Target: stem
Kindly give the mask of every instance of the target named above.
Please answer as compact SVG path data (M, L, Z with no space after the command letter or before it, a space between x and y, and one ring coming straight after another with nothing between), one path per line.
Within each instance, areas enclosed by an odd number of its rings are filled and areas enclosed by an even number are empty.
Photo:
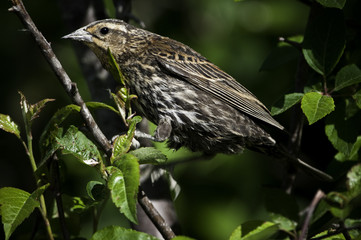
M25 111L23 108L23 117L25 125L25 129L27 138L27 144L23 143L31 164L36 182L37 187L41 186L40 178L39 180L37 176L35 173L37 169L37 167L35 159L33 153L33 148L32 139L33 141L31 130L31 122L27 120ZM44 221L47 233L50 240L54 239L51 227L49 220L47 216L47 210L44 196L42 193L39 200L40 202L40 207L39 209Z
M316 207L319 202L325 195L323 191L319 190L318 190L313 199L309 207L308 208L306 217L300 234L299 239L300 240L306 240L307 236L308 228L311 218Z

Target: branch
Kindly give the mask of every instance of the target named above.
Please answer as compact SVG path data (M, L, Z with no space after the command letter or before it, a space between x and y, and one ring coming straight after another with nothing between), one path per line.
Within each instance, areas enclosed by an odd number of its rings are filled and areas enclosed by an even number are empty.
M112 151L112 146L100 129L96 123L85 103L80 95L76 84L72 82L54 53L50 45L42 34L37 28L25 8L21 0L12 0L13 5L9 10L17 15L24 25L29 31L35 40L46 60L57 77L63 86L66 92L72 100L72 102L81 107L80 113L93 136L110 158ZM170 228L154 207L144 192L140 190L141 194L138 195L138 200L147 214L163 236L167 239L169 239L175 236Z
M111 145L98 126L91 115L89 109L85 105L85 103L80 95L76 84L72 82L59 61L55 55L50 45L42 34L37 28L25 8L21 0L12 0L13 6L8 10L15 13L19 17L23 24L30 32L34 38L42 53L52 69L55 74L60 81L73 103L81 107L81 115L86 123L91 133L92 133L96 140L109 156L112 150Z
M144 192L141 188L139 188L138 197L139 204L141 205L144 211L153 223L157 228L158 230L163 229L160 232L164 238L168 240L174 238L175 236L174 232L172 230L161 216L154 206L153 206L151 202L147 197Z
M306 217L300 234L299 239L300 240L305 240L307 236L308 229L311 218L316 207L319 202L325 195L323 191L319 190L318 190L313 199L309 207L308 208Z

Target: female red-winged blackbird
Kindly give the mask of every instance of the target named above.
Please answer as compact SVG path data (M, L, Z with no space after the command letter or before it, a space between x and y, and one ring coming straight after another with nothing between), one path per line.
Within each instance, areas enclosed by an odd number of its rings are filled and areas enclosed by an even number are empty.
M278 157L286 158L312 173L324 179L329 179L329 176L303 162L299 159L290 155L265 129L272 128L282 131L284 127L274 120L265 106L248 90L234 79L191 48L179 42L130 25L120 20L108 19L94 22L63 37L82 42L91 48L106 69L111 70L107 52L109 48L117 61L131 91L138 96L138 108L145 117L157 125L155 139L159 141L168 140L169 147L177 149L184 146L194 151L201 151L207 154L224 153L229 154L238 153L247 148Z

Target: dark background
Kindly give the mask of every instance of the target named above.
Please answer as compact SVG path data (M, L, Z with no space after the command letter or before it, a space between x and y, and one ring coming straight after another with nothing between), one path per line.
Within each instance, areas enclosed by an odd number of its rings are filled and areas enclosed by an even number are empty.
M156 33L173 38L192 47L239 81L256 95L269 108L284 94L293 90L297 60L293 60L271 71L261 72L259 70L264 60L277 45L279 36L287 37L304 33L308 15L308 7L297 1L283 0L244 1L192 0L133 0L133 13L145 23L147 29ZM175 168L174 176L182 188L179 198L175 201L181 225L185 235L201 239L226 239L237 226L246 220L259 219L267 219L264 203L263 194L265 189L282 187L283 166L268 157L252 152L246 151L240 156L229 156L221 155L212 160L185 164ZM43 128L55 110L70 103L60 84L42 56L29 33L22 31L23 27L18 18L7 10L11 5L9 1L0 1L0 22L3 23L0 40L1 64L0 113L7 114L23 128L18 91L22 91L30 103L34 103L45 98L53 98L57 100L48 105L34 124L33 128L36 156L39 156L36 144ZM37 26L51 44L56 54L73 81L77 82L83 99L90 100L90 96L82 76L70 42L60 38L67 34L60 15L57 1L36 0L38 1L25 1L25 5ZM32 177L30 164L20 142L12 135L0 130L0 187L9 186L20 188L30 192L34 190L35 184ZM312 126L306 126L302 149L314 161L322 161L333 155L326 138L315 140L313 136L324 136L322 121ZM66 167L69 178L64 183L64 190L70 192L85 192L85 183L94 176L94 171L77 163L67 162ZM317 182L301 174L297 180L294 194L303 206L309 203L318 186ZM119 215L103 215L102 227L120 216ZM289 113L275 118L288 128ZM175 154L170 150L163 149L165 153L178 157L189 153L182 151ZM81 235L89 238L89 229L84 229ZM111 8L109 14L113 15Z

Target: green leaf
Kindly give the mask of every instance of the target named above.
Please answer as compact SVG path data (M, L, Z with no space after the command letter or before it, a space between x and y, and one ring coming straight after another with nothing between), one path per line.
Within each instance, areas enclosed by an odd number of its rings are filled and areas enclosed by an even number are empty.
M288 46L284 46L282 47L278 47L272 50L271 52L264 61L261 66L260 71L263 71L272 70L285 64L292 60L297 59L300 55L299 51L293 47Z
M334 91L337 91L349 86L356 84L361 82L361 71L355 64L351 64L344 67L337 73L336 78Z
M317 2L326 7L342 9L344 6L346 2L346 0L316 0Z
M19 138L21 140L20 132L16 123L11 120L10 116L6 115L0 113L0 129L4 130L5 131L13 134Z
M301 107L303 111L307 118L310 125L316 122L324 117L328 114L334 111L335 107L334 102L332 97L323 95L317 92L309 92L304 95L301 102Z
M109 48L108 49L107 51L108 55L108 60L111 67L111 72L116 81L119 83L123 86L125 85L125 78L121 71L119 66L116 61Z
M153 147L141 147L141 148L134 150L130 152L129 153L135 156L139 159L139 163L142 164L151 164L155 165L164 163L167 161L167 157L159 150Z
M94 108L92 109L101 108L106 109L114 112L118 114L119 114L119 110L118 112L114 107L104 103L100 102L86 102L86 106L89 108Z
M97 181L89 181L87 184L86 189L89 196L92 200L96 201L100 201L106 198L107 194L106 186L101 182Z
M142 240L159 240L159 239L153 236L149 235L145 233L134 231L136 230L126 229L119 226L108 226L98 231L92 236L90 240Z
M81 132L75 126L71 125L63 137L60 138L56 137L56 140L60 146L63 154L69 154L73 156L81 162L90 165L95 165L101 161L101 155L95 144L91 141Z
M245 240L262 240L270 238L273 235L279 230L277 224L271 222L253 221L248 221L250 222L243 223L241 226L242 232L244 236L240 239Z
M361 164L359 164L354 166L353 166L349 172L347 174L347 182L348 194L350 198L354 198L360 195L361 195Z
M24 95L20 92L19 92L21 99L20 103L22 111L23 111L23 115L25 118L29 126L34 119L38 117L45 104L52 101L55 101L55 99L44 99L34 104L29 104L26 99Z
M27 192L20 189L9 187L5 187L0 189L0 211L2 218L2 222L4 226L5 238L9 239L11 235L18 226L33 212L35 208L40 206L38 199L48 186L49 185L44 185L36 190L31 194Z
M60 146L57 141L57 138L61 138L63 133L63 129L60 126L63 122L69 115L71 113L76 112L80 112L80 107L76 105L71 104L64 107L58 110L52 117L43 131L40 138L40 148L43 161L46 160L55 153L55 152Z
M132 217L136 222L136 206L138 190L140 183L140 172L138 160L136 157L130 154L125 154L118 158L114 164L117 167L122 171L124 177L126 194L127 202L129 210L129 212L132 216Z
M292 93L290 94L286 94L282 100L277 102L276 105L277 106L272 106L271 111L272 116L280 114L284 112L296 104L299 103L304 95L303 93Z
M131 146L135 131L136 127L136 124L140 122L142 118L140 116L136 116L129 120L129 128L127 134L128 135L122 135L117 137L114 142L113 145L113 151L111 159L111 162L114 162L117 157L122 155L128 152Z
M336 111L329 116L326 120L325 132L329 140L336 149L343 154L344 154L347 159L353 155L357 154L359 147L359 143L357 143L358 134L361 127L359 123L361 120L360 113L350 118L346 119L344 115L345 111L345 104L343 103L337 105ZM349 126L353 126L352 128Z
M343 53L345 46L345 31L344 20L342 12L338 9L324 8L313 5L308 22L305 34L302 51L306 60L310 67L323 76L327 76L335 67Z
M133 155L127 154L121 156L114 164L118 167L112 166L108 167L107 169L110 175L108 182L108 187L111 192L111 197L113 202L128 219L134 223L137 223L136 210L136 202L139 184L139 179L140 175L139 170L139 165L136 158Z
M113 151L111 159L112 164L113 163L117 157L122 155L128 152L131 146L132 141L133 140L128 137L130 136L124 135L120 135L114 140L113 145Z
M230 240L238 240L242 239L242 230L241 226L238 226L232 233L229 239Z
M174 238L171 239L174 240L196 240L194 239L189 237L183 236L177 236Z
M361 90L358 91L352 96L356 103L356 105L359 106L357 107L361 109Z

